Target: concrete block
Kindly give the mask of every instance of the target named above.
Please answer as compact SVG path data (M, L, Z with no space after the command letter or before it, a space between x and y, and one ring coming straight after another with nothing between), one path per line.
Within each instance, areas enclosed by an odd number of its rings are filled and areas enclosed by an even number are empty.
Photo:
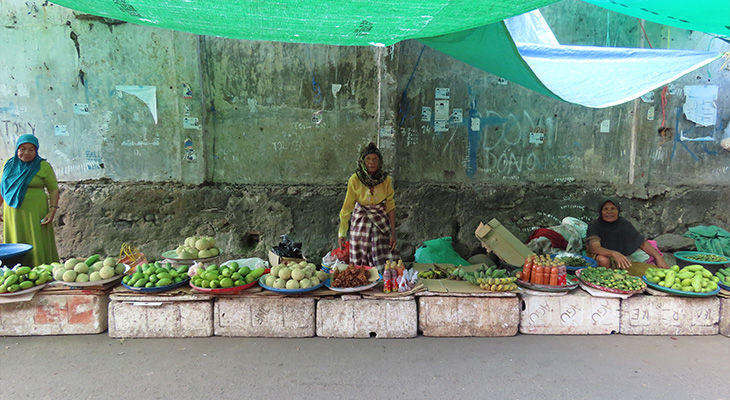
M720 299L715 296L701 298L669 296L635 295L622 301L621 312L621 333L629 335L710 335L719 333L720 307Z
M408 297L393 299L367 299L345 300L339 298L329 300L321 299L317 302L316 325L316 336L347 338L367 338L373 336L380 338L411 338L417 336L417 314L415 297Z
M31 301L12 303L0 304L0 335L7 336L86 334L101 333L107 329L109 293L91 294L45 294L38 292Z
M420 296L419 301L419 328L424 336L439 336L460 337L479 336L483 337L494 336L513 336L517 334L519 323L519 300L516 296L508 297L462 297Z
M725 336L730 337L730 299L726 298L720 298L720 308L719 329L719 333Z
M315 299L304 297L267 298L257 297L220 297L215 299L214 308L214 336L260 337L311 337L315 335Z
M109 306L109 336L113 338L152 338L175 337L208 337L213 335L213 300L209 297L186 295L167 297L116 297L112 294Z
M521 302L520 325L519 332L527 334L592 335L618 333L620 329L620 312L621 306L620 299L594 297L581 289L575 289L566 295L560 296L546 296L526 294L520 294Z

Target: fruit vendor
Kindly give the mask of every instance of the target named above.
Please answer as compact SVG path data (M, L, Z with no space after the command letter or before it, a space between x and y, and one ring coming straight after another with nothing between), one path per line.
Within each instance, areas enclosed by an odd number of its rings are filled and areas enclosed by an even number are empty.
M3 223L4 239L6 243L25 243L34 246L26 255L23 264L33 266L59 261L52 222L58 209L59 191L55 174L50 164L38 155L39 141L34 135L27 134L21 136L16 142L16 154L3 164L0 203L3 203L3 214L0 219Z
M598 209L599 213L598 218L589 224L587 230L587 255L595 259L600 267L628 269L640 263L646 263L652 256L655 260L658 267L669 268L663 257L635 228L630 221L620 216L620 204L615 198L607 197L601 201ZM644 271L635 271L639 273Z
M386 261L392 259L395 254L396 239L395 234L395 212L394 193L391 176L383 170L383 158L379 149L371 142L362 152L359 158L356 172L348 179L347 192L340 214L340 222L338 242L341 248L345 246L348 228L350 232L350 263L356 265L376 266L381 270L384 266Z

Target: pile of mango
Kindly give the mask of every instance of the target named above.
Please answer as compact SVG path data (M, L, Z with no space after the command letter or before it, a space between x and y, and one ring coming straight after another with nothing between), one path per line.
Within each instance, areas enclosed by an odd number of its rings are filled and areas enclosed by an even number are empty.
M26 266L18 266L12 269L4 267L0 270L0 294L5 293L11 293L32 288L32 287L46 283L53 279L50 265L38 266L33 268Z
M700 265L689 265L680 269L678 265L674 265L668 269L654 268L649 268L646 272L646 278L650 281L664 287L686 292L703 293L712 292L718 288L717 282L719 282L719 278Z
M199 267L191 277L191 281L192 285L200 288L208 288L212 289L223 288L229 288L241 286L254 282L265 272L265 268L257 268L253 270L246 266L240 267L236 261L229 264L220 266L216 265L211 265L205 268Z
M169 263L162 265L158 262L138 265L136 271L131 275L126 275L121 281L128 286L138 288L150 288L154 287L158 288L168 286L178 283L189 278L187 274L189 266L183 265L175 268Z
M447 278L455 280L463 280L478 286L487 281L487 279L494 278L505 278L508 276L506 269L497 269L494 265L487 268L483 265L475 271L467 272L460 266L455 268Z

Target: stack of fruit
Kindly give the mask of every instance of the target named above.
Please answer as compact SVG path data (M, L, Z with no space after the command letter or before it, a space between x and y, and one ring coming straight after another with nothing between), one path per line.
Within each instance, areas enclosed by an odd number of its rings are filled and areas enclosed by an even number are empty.
M52 280L51 269L50 265L45 265L32 268L27 266L18 266L12 269L4 267L0 270L0 294L9 293L13 293L47 283Z
M177 247L175 251L178 259L203 259L218 256L220 253L220 249L216 247L216 242L215 238L207 236L193 236L186 238L183 245Z
M52 272L55 279L62 282L71 283L73 282L78 283L95 282L110 279L122 275L125 271L125 265L121 263L117 263L116 259L112 257L107 257L103 261L98 253L85 259L73 258L66 260L64 264L56 263L52 264Z
M728 268L718 270L715 275L718 278L718 282L724 284L722 285L730 286L730 267L726 267Z
M713 275L701 265L688 265L681 269L676 265L668 269L654 268L649 268L646 272L645 276L647 280L663 287L685 292L700 293L705 293L712 292L718 289L719 277Z
M445 268L435 265L433 267L427 270L422 271L418 272L418 277L424 279L445 279L449 277L455 269L455 267L451 267Z
M189 266L183 264L177 268L172 267L170 263L166 263L163 267L158 261L152 264L146 263L138 266L134 274L125 276L121 281L127 286L137 288L161 288L166 286L170 286L188 279L187 273Z
M234 288L247 285L256 281L264 272L265 268L257 268L253 270L246 266L240 267L237 262L232 262L227 265L220 266L216 265L211 265L205 268L201 267L194 269L190 284L194 287L209 289L223 289Z
M628 275L627 271L623 270L611 269L603 267L589 267L580 270L579 279L585 283L589 283L593 287L600 289L604 288L613 289L620 291L633 292L640 291L645 288L645 284L640 278Z
M492 278L507 278L507 271L504 269L497 269L494 265L487 268L483 264L479 269L469 272L465 271L463 267L459 266L454 269L449 276L449 279L464 280L475 285L479 285L486 282L487 279Z
M299 262L289 261L288 263L279 265L272 267L270 272L264 282L266 286L278 289L304 289L317 286L327 279L327 275L324 271L316 270L315 264L304 261Z
M480 287L485 290L492 291L508 291L515 290L517 287L516 283L517 277L510 277L508 278L488 278L484 279L480 278L476 279L479 281L481 280Z

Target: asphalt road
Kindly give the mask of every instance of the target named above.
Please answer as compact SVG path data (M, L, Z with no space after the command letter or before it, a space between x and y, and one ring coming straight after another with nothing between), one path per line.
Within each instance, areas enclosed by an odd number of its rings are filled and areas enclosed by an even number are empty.
M104 333L96 335L25 337L0 337L0 399L406 399L488 399L730 399L730 338L722 336L542 336L522 335L500 338L333 339L319 338L292 339L234 338L219 337L186 339L111 339Z

